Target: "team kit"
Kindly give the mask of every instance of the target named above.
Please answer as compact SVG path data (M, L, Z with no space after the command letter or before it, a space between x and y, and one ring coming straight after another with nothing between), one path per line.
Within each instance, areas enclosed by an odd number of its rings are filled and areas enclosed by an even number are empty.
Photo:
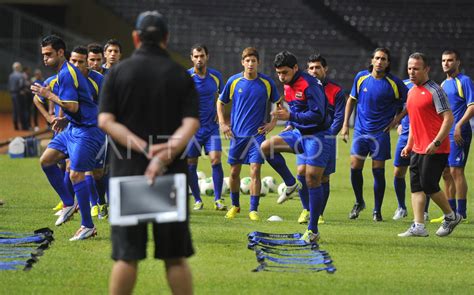
M313 54L307 59L304 70L299 67L297 57L288 51L278 52L273 61L275 73L284 90L281 94L272 77L259 71L261 63L258 49L251 47L244 48L241 55L242 70L225 81L219 71L208 66L209 52L205 44L194 44L189 51L193 67L188 70L199 96L199 114L200 128L182 154L187 159L189 188L194 200L193 211L204 209L197 167L203 148L211 163L214 199L212 205L215 210L226 212L225 219L235 219L241 212L240 192L242 163L250 166L248 189L250 196L248 218L253 221L260 220L259 205L262 189L261 168L266 161L283 180L284 184L278 195L277 203L282 204L295 195L301 199L301 211L294 221L308 226L300 239L310 244L320 240L319 224L324 223L324 213L330 194L330 175L336 172L336 146L338 137L348 142L350 118L356 108L350 155L350 179L356 199L348 219L357 219L366 206L363 194L363 169L366 158L371 157L374 182L374 205L372 213L374 222L383 221L382 208L386 185L385 162L392 158L389 130L396 128L399 135L394 155L394 186L398 204L393 219L398 220L408 217L406 202L406 172L410 171L410 186L414 223L400 237L428 237L425 222L441 223L435 235L447 237L461 222L467 222L466 202L467 184L464 172L472 136L469 120L474 116L474 87L471 79L461 72L461 55L452 48L441 53L441 66L447 78L439 85L429 78L430 61L423 53L412 53L407 61L408 79L403 80L390 72L390 52L386 47L373 50L369 67L357 73L350 91L346 91L338 84L328 78L329 65L321 54ZM42 83L31 85L35 105L52 127L54 136L40 159L41 166L49 182L60 198L57 207L56 227L66 223L79 210L82 219L81 226L69 240L76 241L97 236L93 218L108 219L107 195L108 191L107 154L113 144L97 124L101 87L109 69L121 61L121 44L112 38L104 45L77 46L68 52L64 41L58 36L51 35L43 38L41 48L44 64L56 72ZM230 140L228 155L229 177L225 183L222 161L222 140ZM430 200L443 210L443 216L429 220L428 213ZM289 170L284 153L296 154L296 171ZM279 135L266 136L279 122L286 122ZM229 187L231 204L226 205L222 197L223 185ZM438 185L443 178L445 191Z

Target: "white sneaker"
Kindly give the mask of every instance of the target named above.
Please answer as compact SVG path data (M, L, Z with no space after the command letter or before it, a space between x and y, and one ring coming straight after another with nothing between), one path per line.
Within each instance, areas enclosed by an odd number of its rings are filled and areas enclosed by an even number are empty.
M71 206L66 206L62 209L61 213L55 223L56 226L59 226L68 221L72 218L73 215L76 211L76 203L75 203Z
M392 219L395 220L399 220L405 217L407 217L407 210L402 208L398 207L396 210L394 215Z
M458 224L462 221L462 217L460 214L456 214L455 217L455 219L451 220L447 220L445 217L445 219L440 227L436 232L436 235L440 237L446 236L450 234Z
M296 182L293 186L289 186L284 190L283 191L277 200L277 204L281 204L290 199L292 194L298 191L302 188L302 185L297 179Z
M97 234L96 228L88 228L82 225L72 238L69 239L69 241L85 240L86 239L96 236Z
M62 210L64 209L61 209L54 213L55 216L60 216L62 214Z
M398 234L399 237L425 237L429 236L429 235L425 227L417 226L414 225L416 224L412 224L408 230L403 233Z

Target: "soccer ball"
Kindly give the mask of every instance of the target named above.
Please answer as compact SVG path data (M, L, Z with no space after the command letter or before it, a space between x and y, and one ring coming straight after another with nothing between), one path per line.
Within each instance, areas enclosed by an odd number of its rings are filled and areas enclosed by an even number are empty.
M264 182L267 186L269 190L269 192L273 193L276 192L277 188L277 184L275 179L271 176L267 176L262 179L262 185Z
M280 195L286 190L286 186L285 183L281 183L278 187L278 195Z
M240 184L240 191L244 194L249 194L250 192L251 178L249 177L245 177L241 179Z
M200 185L200 189L201 195L213 196L214 194L214 186L212 178L206 178L205 180L201 181Z
M230 193L230 181L229 177L225 177L223 180L223 194L226 193ZM224 193L224 189L225 187L225 191Z
M269 192L269 188L267 184L267 183L262 180L261 183L260 197L261 195L262 197L268 194Z
M204 172L202 171L197 171L197 175L199 180L206 179L206 176Z

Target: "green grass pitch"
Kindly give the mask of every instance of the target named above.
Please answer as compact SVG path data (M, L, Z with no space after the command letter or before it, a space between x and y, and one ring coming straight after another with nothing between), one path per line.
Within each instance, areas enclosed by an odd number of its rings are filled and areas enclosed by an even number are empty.
M392 221L392 217L397 205L393 185L393 160L386 163L386 175L387 185L383 207L384 223L373 223L371 212L373 205L371 162L367 161L364 171L364 194L368 207L357 220L349 220L347 216L354 202L349 173L349 145L339 141L337 172L331 176L331 194L325 216L326 224L319 226L322 237L321 249L329 251L337 268L336 274L316 273L251 273L257 265L254 253L246 249L246 234L255 230L278 233L303 232L306 227L295 222L302 208L297 197L281 205L276 204L276 194L270 194L260 200L261 222L251 222L247 215L249 204L248 195L241 195L242 212L235 220L224 220L224 213L212 210L212 197L204 197L205 210L191 213L191 226L196 255L189 260L193 274L194 292L200 294L354 294L474 294L474 229L472 193L467 194L471 198L468 203L469 224L460 224L451 236L441 239L434 234L439 225L426 224L431 236L427 238L398 238L397 234L407 229L413 216L407 187L408 218L401 221ZM106 294L112 264L109 226L106 221L94 220L98 230L98 236L90 240L75 242L68 241L80 225L80 216L60 227L54 227L55 217L51 208L56 205L58 199L40 168L38 159L10 159L3 154L0 158L0 198L7 202L0 210L0 231L30 232L41 227L51 227L55 232L56 241L30 272L12 271L0 271L0 294ZM139 276L134 294L169 294L162 262L148 259L139 264ZM466 176L472 192L474 173L474 164L471 159L466 168ZM209 160L200 160L199 169L211 176ZM261 177L271 175L281 182L270 166L264 164ZM430 217L438 217L441 213L433 203L430 210ZM265 220L272 215L283 217L283 222L270 222ZM286 155L287 162L295 172L294 156ZM392 147L395 148L396 134L392 131ZM243 166L242 177L248 175L248 168ZM228 177L229 166L224 164L224 173ZM225 195L226 204L230 205L230 197ZM152 255L151 245L148 256Z

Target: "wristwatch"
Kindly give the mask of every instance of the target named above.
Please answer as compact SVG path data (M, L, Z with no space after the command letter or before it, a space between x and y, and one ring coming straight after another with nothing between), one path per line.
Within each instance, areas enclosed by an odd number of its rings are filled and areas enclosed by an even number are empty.
M441 141L440 140L437 140L433 141L433 142L435 146L435 147L439 147L441 145Z

